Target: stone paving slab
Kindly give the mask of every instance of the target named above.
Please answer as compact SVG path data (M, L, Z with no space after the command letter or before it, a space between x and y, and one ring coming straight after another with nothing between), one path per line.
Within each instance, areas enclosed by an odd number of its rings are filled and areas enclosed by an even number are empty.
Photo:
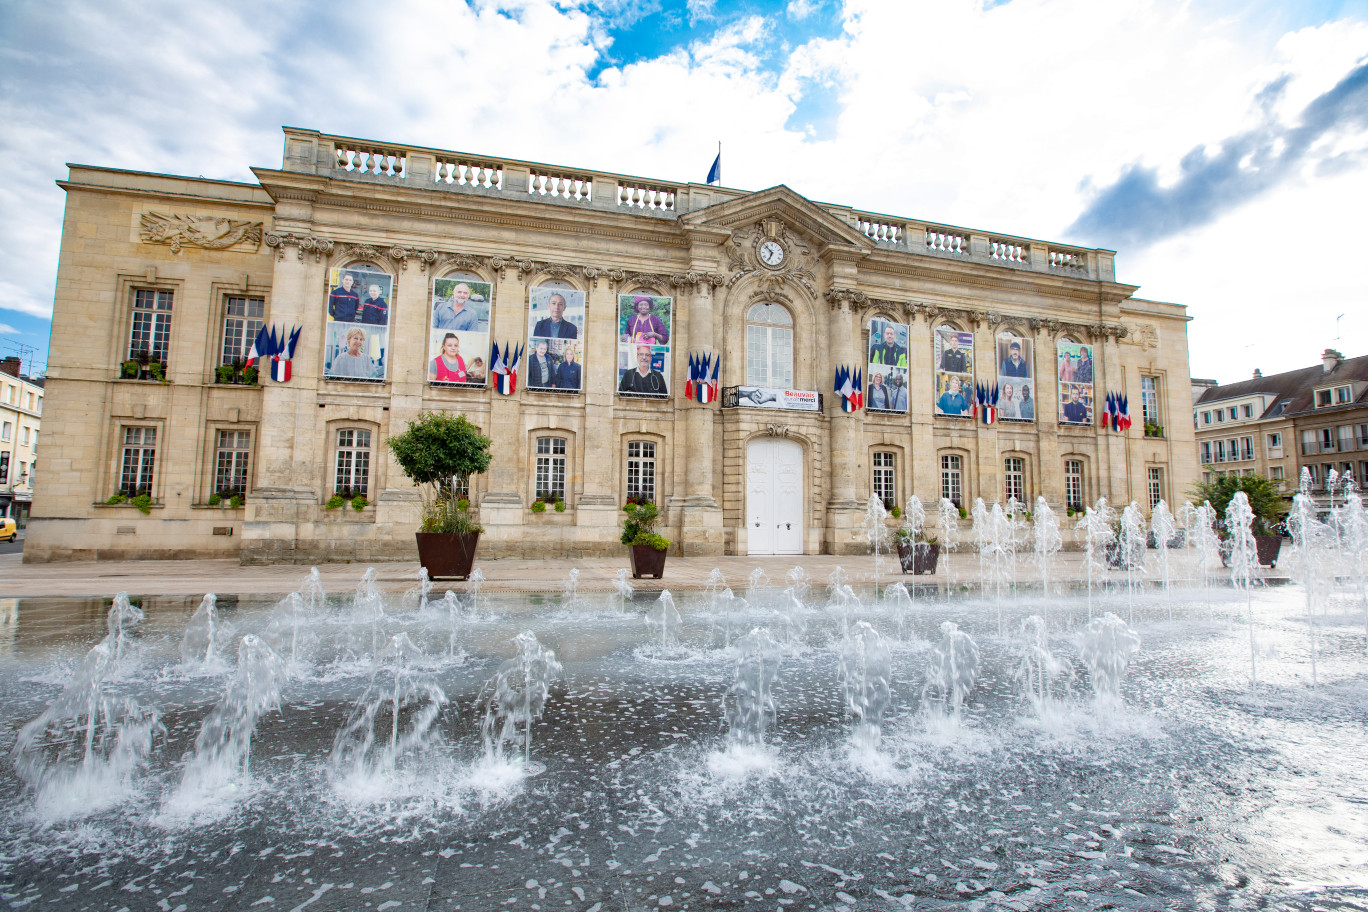
M309 568L303 565L242 566L236 559L208 560L121 561L22 564L20 554L0 555L0 597L67 596L108 596L122 590L138 595L259 594L285 593L297 589ZM812 584L824 583L836 566L843 568L851 585L874 583L875 557L819 555L684 557L669 556L663 579L631 580L634 589L687 591L705 588L712 569L721 568L728 585L739 591L745 588L750 574L757 566L765 572L771 586L783 586L786 573L795 566L802 566ZM582 591L612 591L615 574L629 565L625 554L620 558L572 559L479 559L476 565L485 576L484 591L535 592L561 591L571 569L580 570L579 586ZM978 581L979 558L973 553L942 554L936 575L899 574L896 557L880 559L879 583L900 579L921 584ZM420 565L415 561L375 562L380 589L400 592L414 585ZM330 594L353 589L368 564L361 563L319 564L324 587ZM1052 579L1071 582L1087 581L1082 553L1058 554ZM1022 560L1018 567L1018 579L1025 584L1039 579L1032 564ZM436 581L437 590L466 588L466 582ZM1281 579L1283 572L1264 569L1265 579ZM1125 582L1125 574L1113 571L1108 578ZM1184 574L1175 568L1175 578Z

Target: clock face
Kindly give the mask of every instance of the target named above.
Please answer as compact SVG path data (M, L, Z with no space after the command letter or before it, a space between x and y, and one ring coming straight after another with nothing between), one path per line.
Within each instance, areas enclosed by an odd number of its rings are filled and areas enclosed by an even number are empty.
M785 253L783 246L776 241L770 240L763 243L758 250L760 260L766 265L771 267L780 265L784 259Z

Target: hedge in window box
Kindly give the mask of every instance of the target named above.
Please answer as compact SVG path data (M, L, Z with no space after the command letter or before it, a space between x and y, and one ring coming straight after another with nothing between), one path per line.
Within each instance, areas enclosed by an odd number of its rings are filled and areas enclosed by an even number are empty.
M417 485L423 506L422 521L416 536L420 563L428 572L429 578L467 578L472 570L478 538L483 528L470 512L469 501L463 496L471 476L487 470L491 460L490 441L463 415L453 416L437 413L424 413L409 423L405 431L389 438L387 442L404 474Z

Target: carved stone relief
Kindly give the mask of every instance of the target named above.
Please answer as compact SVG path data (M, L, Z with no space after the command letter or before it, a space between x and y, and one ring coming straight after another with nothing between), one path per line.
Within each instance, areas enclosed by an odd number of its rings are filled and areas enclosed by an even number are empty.
M245 252L257 253L262 241L264 223L218 217L146 212L141 215L140 236L143 243L170 245L173 254L179 254L184 245L213 250L223 250L241 245Z
M277 234L265 231L264 240L267 246L277 251L277 259L283 259L286 247L297 247L298 257L302 262L305 252L314 254L316 262L331 254L334 248L334 243L331 239L309 235L297 235L290 233Z
M815 297L818 293L815 261L807 244L778 219L770 218L744 229L736 230L724 245L731 275L726 284L731 285L746 276L756 276L761 288L775 292L787 282L797 284ZM758 247L767 239L776 240L783 244L786 254L782 264L776 270L762 266L757 253Z

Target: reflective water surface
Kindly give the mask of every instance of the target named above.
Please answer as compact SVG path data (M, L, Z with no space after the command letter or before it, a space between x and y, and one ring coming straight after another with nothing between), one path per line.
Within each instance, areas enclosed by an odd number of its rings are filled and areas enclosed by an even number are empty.
M1316 682L1305 592L1298 585L1254 591L1252 652L1245 597L1227 590L1041 596L1040 591L955 597L891 586L878 594L818 580L789 580L790 589L735 580L736 592L677 594L669 606L646 594L519 597L351 592L242 599L132 599L145 616L111 631L110 600L25 599L0 603L1 896L14 909L534 909L1055 909L1362 908L1368 905L1368 672L1362 603L1346 588L1322 601L1315 625Z

